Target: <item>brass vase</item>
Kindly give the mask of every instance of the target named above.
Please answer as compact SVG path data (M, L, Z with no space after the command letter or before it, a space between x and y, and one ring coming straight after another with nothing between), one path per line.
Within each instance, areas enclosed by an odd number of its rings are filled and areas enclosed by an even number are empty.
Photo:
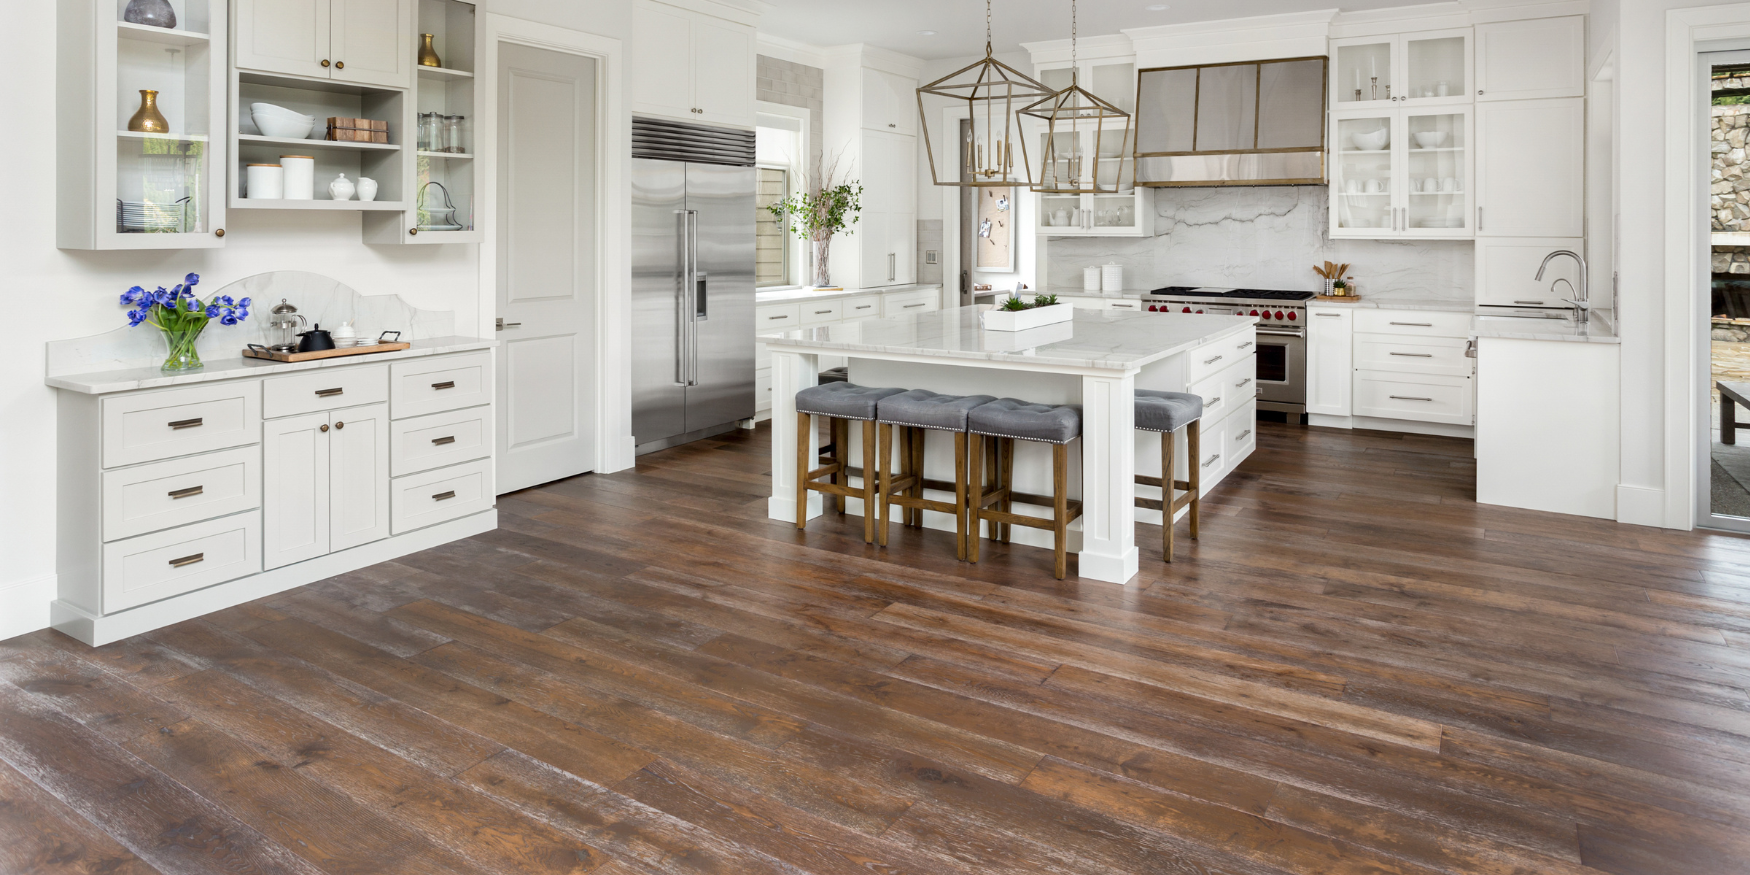
M421 35L422 42L418 55L418 64L422 66L435 67L442 67L442 63L433 46L434 34L427 33Z
M157 90L140 90L142 101L140 107L128 122L127 129L133 132L158 133L170 133L170 126L164 115L157 108Z

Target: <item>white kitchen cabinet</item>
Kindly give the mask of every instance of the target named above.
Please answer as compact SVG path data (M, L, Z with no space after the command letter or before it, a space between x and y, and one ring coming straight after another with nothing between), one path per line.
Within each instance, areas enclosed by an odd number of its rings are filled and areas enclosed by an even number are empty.
M1584 164L1585 110L1583 97L1479 103L1477 107L1477 237L1581 237L1584 233Z
M1473 77L1472 28L1453 29L1338 39L1330 41L1334 59L1330 66L1332 105L1338 110L1396 105L1436 105L1469 103Z
M235 0L234 65L241 69L393 88L410 88L416 57L413 28L414 0Z
M770 354L761 339L761 334L773 334L797 328L850 323L865 319L931 312L942 308L942 289L939 285L922 288L902 288L891 291L762 304L756 308L755 325L756 373L756 419L766 418L771 408L771 373ZM822 356L818 365L823 370L845 364L843 357Z
M856 287L873 288L914 283L916 276L916 138L910 135L863 129L860 133L862 144L861 182L864 191L859 221L852 229L856 232L835 242L834 251L849 242L859 257ZM835 269L834 280L851 288L849 277L839 277Z
M1562 300L1576 298L1579 279L1579 266L1573 259L1562 258L1550 262L1541 281L1535 279L1542 261L1549 253L1563 249L1583 253L1584 240L1580 238L1512 237L1481 237L1476 241L1475 262L1476 301L1479 305L1514 308L1563 308L1571 306Z
M633 46L629 54L633 112L690 121L750 127L754 124L755 32L751 22L736 22L653 0L637 0L633 7Z
M1137 75L1134 55L1071 61L1060 60L1035 63L1036 80L1057 92L1069 86L1074 72L1074 83L1126 112L1135 112Z
M916 136L918 112L916 98L917 83L913 80L882 70L865 68L862 72L861 90L863 127L870 130Z
M1486 23L1476 26L1476 102L1585 96L1585 16L1575 16Z
M907 109L906 95L916 92L916 72L903 65L911 59L866 47L836 56L825 72L824 140L831 152L837 152L841 175L862 185L861 209L852 233L835 239L829 256L832 281L849 289L873 289L916 282L917 152L915 96Z
M263 490L265 566L269 569L386 538L389 534L389 437L388 404L379 403L267 421L264 431L263 458L265 481Z
M1347 417L1352 415L1353 356L1353 310L1337 308L1345 305L1323 307L1309 306L1307 333L1307 414Z
M1470 106L1435 106L1344 110L1332 113L1333 170L1330 187L1330 233L1333 238L1398 239L1470 239L1475 191L1472 168L1473 125Z
M333 428L330 432L330 551L344 550L389 536L390 433L389 408L385 403L334 411Z
M1349 352L1353 366L1351 413L1357 417L1468 427L1474 423L1474 360L1465 356L1471 323L1470 312L1413 310L1364 309L1352 314L1352 343ZM1313 316L1315 327L1321 317Z

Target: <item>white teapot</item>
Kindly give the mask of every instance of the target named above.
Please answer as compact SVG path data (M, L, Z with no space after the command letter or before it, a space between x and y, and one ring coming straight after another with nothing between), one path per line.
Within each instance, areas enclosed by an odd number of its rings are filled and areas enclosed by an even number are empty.
M333 200L338 201L352 200L356 190L354 183L348 180L342 172L337 178L329 183L328 190Z

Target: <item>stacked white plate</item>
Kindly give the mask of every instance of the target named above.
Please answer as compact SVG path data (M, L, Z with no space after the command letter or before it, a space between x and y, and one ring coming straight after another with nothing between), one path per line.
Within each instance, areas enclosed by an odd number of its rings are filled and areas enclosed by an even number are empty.
M172 204L159 204L118 200L116 219L118 230L124 232L181 232L184 228L187 197Z

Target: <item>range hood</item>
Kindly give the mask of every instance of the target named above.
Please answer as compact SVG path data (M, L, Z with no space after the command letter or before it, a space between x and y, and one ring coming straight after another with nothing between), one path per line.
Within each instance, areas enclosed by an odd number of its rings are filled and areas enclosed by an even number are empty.
M1235 63L1144 69L1139 71L1135 122L1136 184L1155 187L1194 187L1322 184L1326 182L1325 141L1327 58L1320 56Z

